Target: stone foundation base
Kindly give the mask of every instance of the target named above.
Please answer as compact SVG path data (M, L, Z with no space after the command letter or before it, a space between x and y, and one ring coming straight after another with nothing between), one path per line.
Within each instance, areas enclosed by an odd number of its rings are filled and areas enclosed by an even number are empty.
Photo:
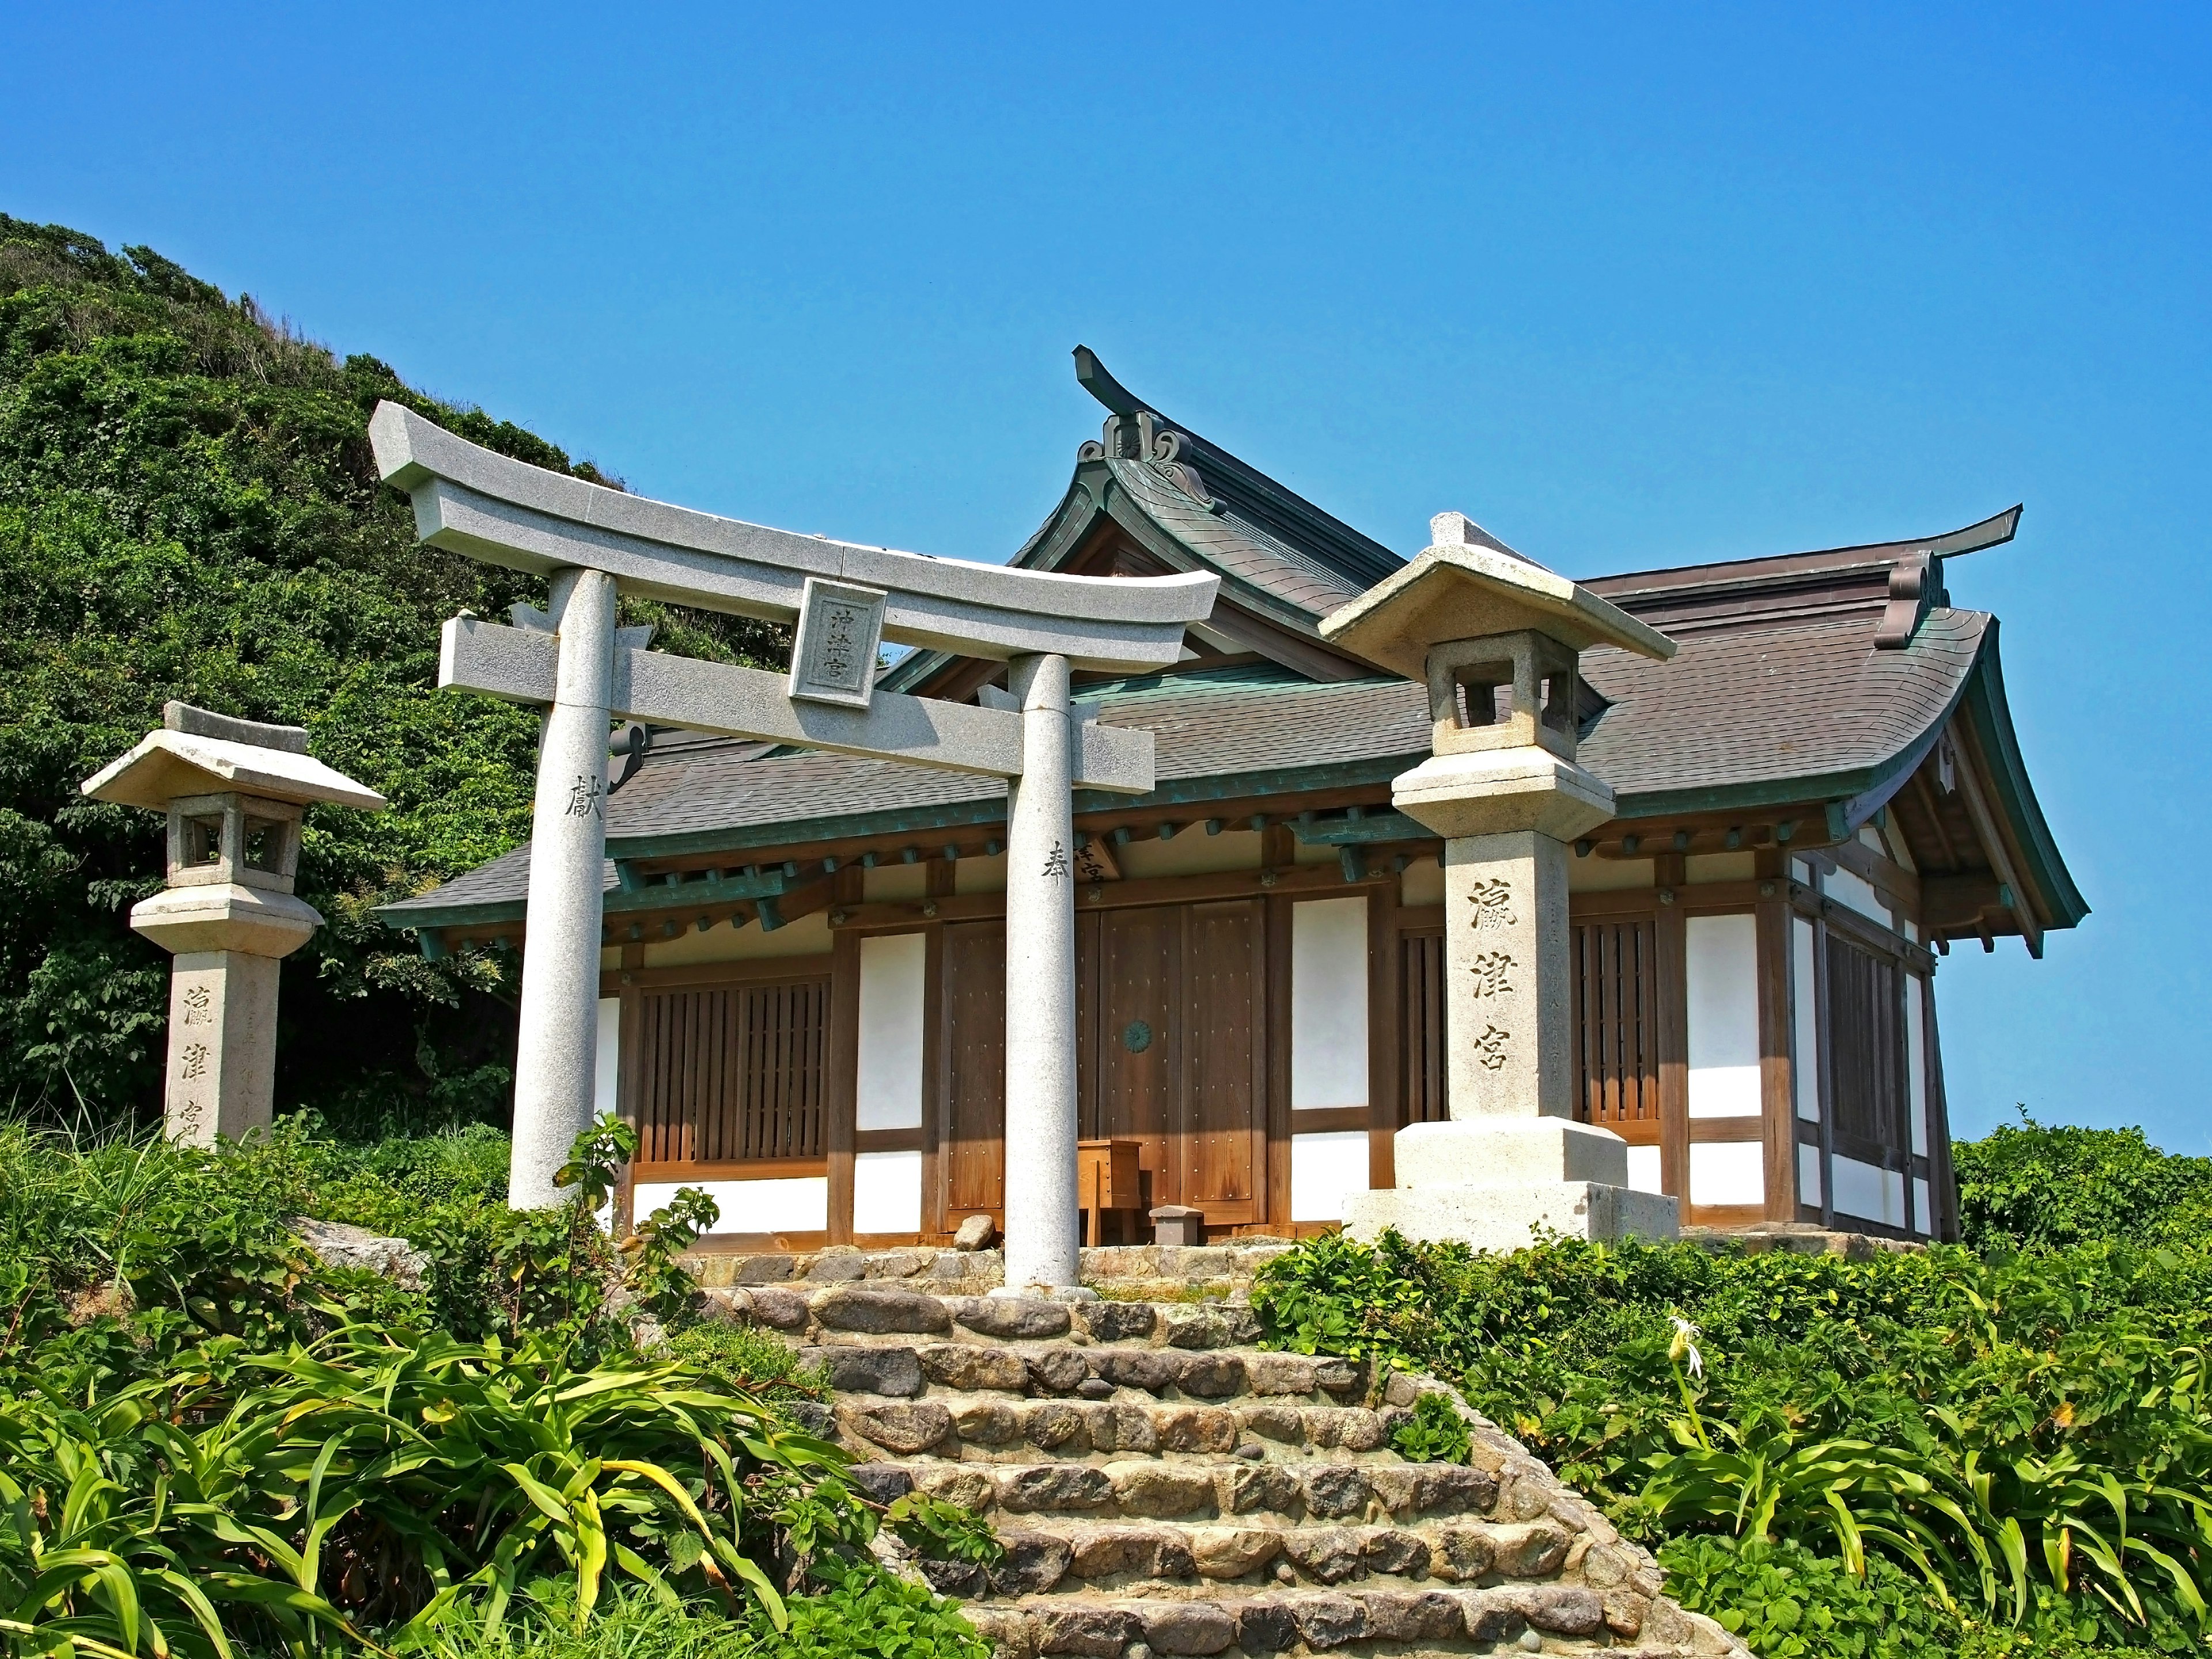
M1344 1202L1344 1229L1353 1237L1370 1243L1389 1228L1411 1240L1425 1242L1457 1241L1480 1250L1506 1252L1532 1245L1540 1231L1600 1242L1613 1242L1632 1236L1654 1240L1674 1240L1679 1235L1678 1203L1673 1197L1587 1181L1399 1188L1347 1194Z

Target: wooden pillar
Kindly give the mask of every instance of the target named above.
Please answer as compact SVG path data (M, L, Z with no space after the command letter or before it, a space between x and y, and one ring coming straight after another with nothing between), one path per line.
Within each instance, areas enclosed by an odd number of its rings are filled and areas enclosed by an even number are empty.
M1660 1112L1662 1191L1679 1200L1683 1222L1690 1221L1686 968L1686 921L1679 893L1686 875L1686 858L1669 853L1655 860L1656 894L1674 894L1673 902L1655 902L1656 1008L1658 1026L1656 1042Z
M854 1238L854 1158L857 1107L857 1052L860 1026L860 935L848 929L833 936L824 1097L824 1135L828 1183L827 1241L832 1244L851 1243Z
M1786 849L1757 854L1758 899L1755 907L1758 1019L1759 1039L1765 1219L1794 1222L1799 1214L1794 1091L1792 1085L1790 983L1790 908L1788 898Z
M643 945L626 943L620 947L615 987L618 1002L618 1049L617 1068L617 1115L641 1133L642 1003L632 981L632 971L643 964ZM634 1231L635 1224L633 1171L627 1164L621 1170L612 1199L611 1227L618 1241Z
M1403 1094L1401 1075L1401 952L1398 933L1399 881L1395 875L1370 885L1367 896L1368 1094L1369 1182L1371 1189L1389 1188L1395 1185L1395 1133L1400 1126Z
M1929 1155L1932 1233L1941 1242L1957 1243L1960 1229L1946 1095L1936 1026L1936 1002L1932 975L1920 981L1923 1021L1923 1062L1926 1071L1929 1107Z
M1267 1220L1275 1226L1286 1228L1291 1224L1291 901L1286 896L1272 896L1266 901L1266 964L1264 1035L1266 1048L1266 1117L1268 1152L1267 1180Z
M948 1233L946 1174L941 1146L949 1088L949 1046L946 1041L944 984L945 945L943 925L933 922L924 930L925 947L924 971L922 1140L923 1231L940 1235Z

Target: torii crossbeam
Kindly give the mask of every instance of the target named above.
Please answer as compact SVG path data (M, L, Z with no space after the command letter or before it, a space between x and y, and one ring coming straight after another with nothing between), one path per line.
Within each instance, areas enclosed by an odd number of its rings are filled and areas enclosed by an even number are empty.
M445 627L440 683L549 708L537 784L518 1045L510 1203L526 1207L554 1202L553 1176L593 1102L609 726L616 717L1008 777L1008 785L1006 1249L1008 1289L1073 1285L1078 1275L1072 788L1147 792L1154 784L1150 732L1071 720L1071 671L1152 672L1180 659L1186 626L1210 615L1219 579L1205 574L1148 579L1081 578L866 547L757 526L642 499L499 456L386 402L374 414L369 432L382 477L410 492L423 541L550 579L546 630L457 618ZM617 637L617 591L799 625L788 676L676 657ZM1008 661L1012 696L981 707L876 691L873 674L881 639Z

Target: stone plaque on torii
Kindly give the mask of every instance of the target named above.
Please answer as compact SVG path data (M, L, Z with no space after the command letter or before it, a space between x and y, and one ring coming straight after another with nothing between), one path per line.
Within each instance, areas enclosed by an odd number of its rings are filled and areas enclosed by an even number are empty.
M610 727L617 718L1007 778L1006 1251L1009 1288L1077 1283L1076 1101L1072 791L1078 787L1144 793L1154 787L1152 733L1072 718L1071 671L1153 672L1181 659L1185 627L1211 614L1218 577L1088 578L945 559L831 541L655 502L496 455L387 402L376 410L369 430L381 476L410 493L424 542L550 579L550 605L536 627L506 627L463 617L445 625L439 683L548 708L537 782L519 1025L510 1203L530 1207L555 1201L552 1178L593 1103ZM798 625L787 675L647 651L642 631L616 629L617 592ZM879 641L1007 661L1011 691L969 706L875 690Z

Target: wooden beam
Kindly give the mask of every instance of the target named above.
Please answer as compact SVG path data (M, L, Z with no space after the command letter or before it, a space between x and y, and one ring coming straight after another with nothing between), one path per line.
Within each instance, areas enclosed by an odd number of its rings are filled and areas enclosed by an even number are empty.
M851 1243L854 1224L854 1181L857 1127L857 1072L861 937L849 933L833 939L824 1095L824 1139L829 1181L827 1229L830 1243Z
M1978 775L1981 757L1970 732L1963 725L1960 727L1959 763L1953 770L1957 793L1997 879L2011 890L2014 902L2006 908L2019 927L2031 955L2039 959L2043 953L2043 932L2013 860L2008 842L1984 792Z
M1687 1066L1688 1025L1686 985L1686 913L1682 902L1656 906L1653 893L1640 894L1654 918L1656 1033L1656 1042L1660 1117L1661 1179L1662 1192L1676 1198L1686 1219L1690 1209ZM1576 909L1571 896L1571 915Z
M1241 871L1079 885L1075 901L1079 914L1113 908L1333 890L1361 892L1387 876L1371 876L1359 884L1347 884L1337 863L1298 866L1271 871ZM953 921L995 918L1006 914L1003 892L981 892L908 901L872 902L830 912L831 930L878 931L916 927L930 921Z
M1765 1210L1768 1220L1794 1222L1798 1218L1799 1200L1796 1164L1790 988L1790 908L1784 854L1771 851L1758 855L1762 895L1754 910L1764 1158Z
M1370 1189L1387 1189L1395 1186L1395 1139L1403 1095L1401 1076L1401 942L1397 925L1399 883L1390 881L1374 884L1369 890L1367 914L1367 1014L1369 1099L1362 1124L1369 1137L1368 1175Z

